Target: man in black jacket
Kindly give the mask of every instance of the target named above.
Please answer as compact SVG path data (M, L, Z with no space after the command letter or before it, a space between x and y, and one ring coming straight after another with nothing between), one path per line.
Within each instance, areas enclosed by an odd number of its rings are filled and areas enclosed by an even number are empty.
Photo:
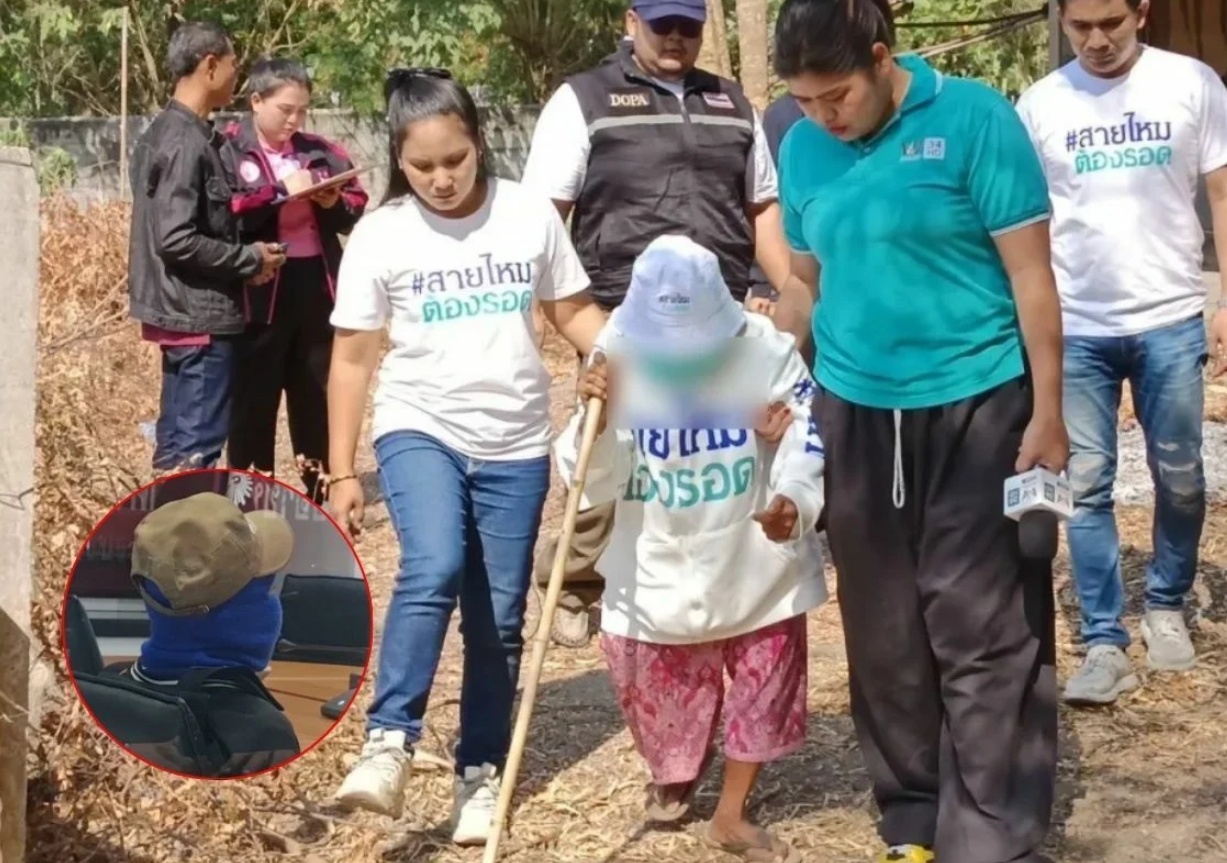
M133 205L129 268L130 311L141 324L144 339L158 343L162 352L161 408L156 430L155 469L160 471L213 466L219 461L228 432L235 337L245 329L244 282L268 280L285 259L282 249L270 244L242 245L231 206L233 165L226 140L208 121L210 114L233 100L237 71L234 48L222 27L208 23L183 23L172 36L167 60L175 83L174 98L135 145L131 173Z

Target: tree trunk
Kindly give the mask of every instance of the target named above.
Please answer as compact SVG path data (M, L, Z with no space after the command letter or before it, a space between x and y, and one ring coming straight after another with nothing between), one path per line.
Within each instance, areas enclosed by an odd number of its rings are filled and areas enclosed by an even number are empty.
M731 62L728 45L726 27L722 0L706 0L707 10L707 20L704 27L703 44L698 60L699 67L708 71L724 77L731 77Z
M741 84L750 102L761 111L766 108L769 92L768 48L768 0L736 0L737 30L738 29Z

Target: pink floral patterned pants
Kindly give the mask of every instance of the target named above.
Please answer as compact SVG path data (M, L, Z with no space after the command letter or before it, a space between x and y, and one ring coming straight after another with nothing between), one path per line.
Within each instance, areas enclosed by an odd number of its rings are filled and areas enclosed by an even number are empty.
M807 653L806 618L802 615L733 639L688 645L663 645L603 634L601 641L621 707L639 751L648 764L655 784L663 785L689 782L697 778L724 716L724 755L731 760L761 764L786 756L803 746L806 731ZM731 680L726 688L725 671Z

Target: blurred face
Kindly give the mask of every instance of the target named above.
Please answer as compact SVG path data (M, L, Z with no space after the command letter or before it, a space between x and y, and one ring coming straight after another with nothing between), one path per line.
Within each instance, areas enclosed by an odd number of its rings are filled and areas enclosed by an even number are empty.
M282 86L266 97L256 93L252 98L252 110L257 128L266 141L275 145L285 144L302 126L306 118L310 102L310 95L307 89L301 85L295 83Z
M478 184L479 152L463 121L455 115L445 115L412 122L406 130L401 147L400 164L415 194L425 205L442 214L463 217L477 210L482 201Z
M1140 53L1138 34L1145 25L1149 10L1149 0L1142 0L1137 9L1131 9L1126 0L1067 0L1061 15L1062 27L1082 66L1093 75L1109 78L1123 74L1130 70Z
M641 370L654 384L666 390L686 392L697 388L714 376L723 368L730 354L729 347L723 346L719 348L688 356L654 355L648 354L639 359Z
M702 22L679 16L671 16L649 22L642 19L633 11L628 11L626 19L627 32L633 39L635 59L649 75L666 80L681 80L695 67L701 46L703 26Z
M873 69L833 75L802 74L786 81L789 90L807 116L840 140L850 142L869 136L877 130L889 115L892 105L894 83L893 76L894 65L889 50L884 44L875 45L875 65Z
M207 55L201 65L204 72L204 82L210 95L211 106L215 108L223 108L231 104L234 98L238 72L236 55L232 50L223 56Z

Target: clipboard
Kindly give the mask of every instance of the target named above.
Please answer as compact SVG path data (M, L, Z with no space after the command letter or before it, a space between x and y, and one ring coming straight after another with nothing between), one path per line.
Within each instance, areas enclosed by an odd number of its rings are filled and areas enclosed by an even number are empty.
M328 178L282 200L283 203L308 198L318 193L342 186L352 179L372 171L374 167L365 167L363 168L354 168Z

